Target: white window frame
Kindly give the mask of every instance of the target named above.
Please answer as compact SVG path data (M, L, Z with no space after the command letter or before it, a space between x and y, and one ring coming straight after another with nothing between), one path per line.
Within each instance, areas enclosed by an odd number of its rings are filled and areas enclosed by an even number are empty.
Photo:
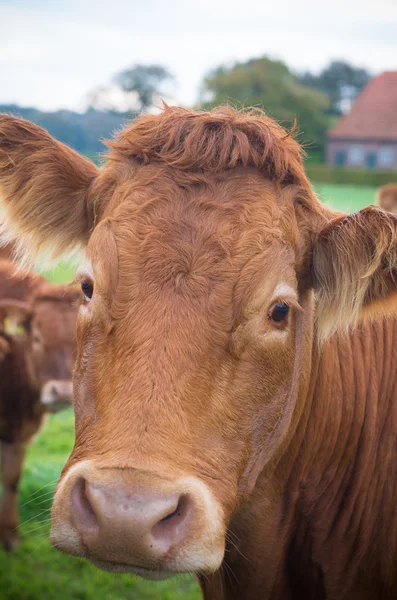
M365 158L365 154L364 149L362 146L358 145L351 145L348 149L348 164L351 165L355 166L359 166L363 165Z
M396 150L390 146L384 146L379 149L378 154L377 160L378 166L384 168L393 167L395 159L395 154Z

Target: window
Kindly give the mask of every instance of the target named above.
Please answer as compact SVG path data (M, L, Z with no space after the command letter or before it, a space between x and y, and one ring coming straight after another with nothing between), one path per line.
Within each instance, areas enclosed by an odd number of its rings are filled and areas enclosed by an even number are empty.
M364 152L361 146L351 146L349 149L349 163L352 165L362 165L362 164L364 160Z
M378 156L378 164L379 166L384 168L393 167L395 157L395 153L392 147L384 147L379 149Z
M339 167L343 167L345 165L346 161L346 157L345 152L341 151L337 151L334 155L334 164Z
M368 152L366 156L366 165L368 168L373 169L377 167L377 154L374 152Z

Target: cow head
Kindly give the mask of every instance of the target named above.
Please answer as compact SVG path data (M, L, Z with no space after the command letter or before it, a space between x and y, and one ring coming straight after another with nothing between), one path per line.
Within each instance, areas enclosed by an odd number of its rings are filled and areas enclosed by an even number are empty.
M379 207L388 212L392 213L397 214L397 183L389 184L382 187L377 190L376 199Z
M32 385L38 385L37 379L34 375L33 361L32 358L31 325L32 313L30 305L25 302L11 299L2 300L0 302L0 364L12 351L15 344L21 346L27 355L27 361L30 367L31 377L30 377Z
M1 299L0 304L0 439L11 442L17 437L19 441L28 440L37 428L36 424L40 422L43 411L40 401L40 385L34 368L31 323L33 315L29 303L12 299Z
M8 260L0 260L0 299L26 301L31 305L32 316L30 324L32 336L33 367L41 388L41 399L47 411L53 412L71 403L72 397L72 373L76 352L76 338L75 333L80 293L78 288L68 285L57 285L49 284L45 278L24 268L16 268L15 264Z
M63 472L54 501L52 541L60 549L89 559L99 566L116 571L130 571L152 579L180 572L212 572L222 564L229 522L255 488L258 477L268 478L267 493L272 494L271 474L287 448L301 413L310 376L313 335L317 346L336 329L356 323L364 309L371 317L373 302L380 304L394 289L393 272L396 265L396 220L373 208L351 216L333 213L318 202L305 176L298 144L261 111L239 112L224 108L206 114L167 107L161 115L141 117L110 143L108 161L101 170L30 123L6 116L0 118L0 189L10 234L31 254L46 246L56 254L79 244L87 245L86 259L78 272L82 293L77 332L78 351L74 378L75 446Z
M76 353L76 322L80 295L79 290L72 287L45 283L36 288L32 300L32 310L33 314L31 324L34 366L41 389L41 401L47 412L56 412L72 402L72 374Z

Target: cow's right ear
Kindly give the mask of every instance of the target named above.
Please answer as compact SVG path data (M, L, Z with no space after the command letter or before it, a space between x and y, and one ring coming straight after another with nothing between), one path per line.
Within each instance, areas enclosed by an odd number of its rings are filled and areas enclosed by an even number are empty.
M3 221L0 232L3 240L14 240L17 245L17 251L22 257L35 258L42 249L48 252L52 258L86 244L93 224L93 214L88 202L90 188L98 173L97 167L90 161L52 137L42 128L27 121L1 113L0 118L0 205L4 212Z

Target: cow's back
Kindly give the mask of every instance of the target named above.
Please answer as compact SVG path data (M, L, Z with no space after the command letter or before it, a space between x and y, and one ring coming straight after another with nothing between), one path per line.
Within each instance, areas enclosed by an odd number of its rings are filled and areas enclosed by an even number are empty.
M28 301L32 296L37 288L41 285L46 282L45 278L38 274L33 273L22 268L18 268L9 260L5 260L0 258L0 300L5 299L10 299L22 301Z
M14 244L11 242L4 245L0 246L0 261L5 260L12 260L14 256L15 252L16 249Z

